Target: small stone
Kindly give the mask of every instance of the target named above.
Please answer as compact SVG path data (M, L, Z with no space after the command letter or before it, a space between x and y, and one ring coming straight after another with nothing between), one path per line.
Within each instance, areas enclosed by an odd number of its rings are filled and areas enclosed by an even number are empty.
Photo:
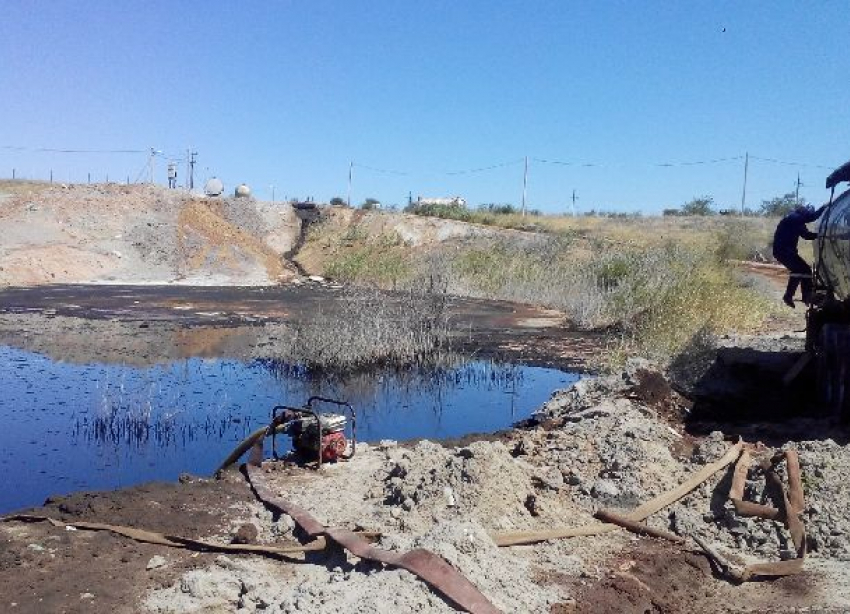
M167 560L163 557L158 555L154 555L148 562L146 566L146 570L150 571L164 567L167 565Z
M193 481L193 477L191 474L185 473L180 473L178 479L179 483L184 484L189 483Z
M534 477L539 485L550 490L559 491L564 485L564 479L561 473L553 467L542 467Z
M408 497L402 502L402 507L407 511L411 511L415 505L415 503L412 498Z
M95 595L89 592L85 592L80 594L80 599L83 600L91 600L95 598Z
M528 494L524 502L524 506L530 514L530 515L535 517L540 515L540 510L538 504L537 497L533 494Z
M236 544L254 544L257 542L258 532L256 525L250 523L246 523L241 525L232 538L231 543Z
M457 455L465 459L470 459L474 457L474 452L468 447L464 447L466 448L461 448L457 450Z
M572 472L569 472L563 476L565 482L569 485L574 486L579 486L582 482L581 478L579 475Z
M390 514L393 518L398 519L401 515L402 511L399 507L394 507L390 509Z
M454 507L457 505L456 498L453 491L451 487L447 486L443 488L443 493L446 503L446 507Z
M29 549L36 552L42 552L46 550L44 547L39 544L33 543L28 545L28 549Z
M620 495L620 489L612 482L608 480L596 480L591 487L591 496L598 498L614 498Z

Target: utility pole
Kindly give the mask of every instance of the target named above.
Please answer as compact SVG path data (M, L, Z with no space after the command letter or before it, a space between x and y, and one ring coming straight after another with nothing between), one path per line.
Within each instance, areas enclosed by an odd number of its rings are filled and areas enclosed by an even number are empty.
M575 217L576 215L576 201L578 198L576 195L576 191L577 190L573 189L572 194L572 216Z
M800 206L799 191L799 190L802 184L801 181L799 172L798 171L797 176L795 194L795 201L796 205Z
M747 187L748 169L748 151L745 154L745 161L744 170L743 185L741 205L741 212L742 216L745 215L746 191Z
M199 152L188 150L187 149L188 165L189 170L188 175L188 187L190 191L194 189L194 168L196 161L196 157Z
M527 190L528 168L528 156L525 156L524 161L523 191L522 194L522 216L524 217L526 214L526 202Z
M353 174L353 161L351 161L349 166L348 183L347 201L347 205L350 209L351 205L352 180Z

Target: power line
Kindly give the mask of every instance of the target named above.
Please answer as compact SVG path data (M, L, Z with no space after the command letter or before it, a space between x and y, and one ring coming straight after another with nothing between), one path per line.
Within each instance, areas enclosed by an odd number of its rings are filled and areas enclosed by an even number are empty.
M750 158L761 161L766 162L789 166L800 167L806 167L832 170L836 167L832 166L822 165L807 163L785 161L773 158L767 158L754 156L750 156Z
M451 176L476 173L517 165L524 162L527 164L528 158L526 157L515 160L505 162L484 167L470 169L457 171L448 171L443 174Z
M351 166L372 171L378 173L402 176L422 175L441 176L453 176L483 172L516 165L522 163L526 159L521 158L517 159L482 167L451 171L427 171L417 172L393 170L370 166L358 163L351 163Z
M689 166L720 163L744 159L744 156L734 156L728 157L693 161L673 162L648 163L648 165L658 167L676 167ZM570 162L566 161L536 158L532 158L533 161L548 164L579 167L597 167L614 166L614 165L592 162Z
M148 153L148 150L115 149L111 150L104 149L100 150L72 149L42 148L35 148L18 146L2 145L0 149L19 151L26 151L50 153L63 153L86 154L135 154Z

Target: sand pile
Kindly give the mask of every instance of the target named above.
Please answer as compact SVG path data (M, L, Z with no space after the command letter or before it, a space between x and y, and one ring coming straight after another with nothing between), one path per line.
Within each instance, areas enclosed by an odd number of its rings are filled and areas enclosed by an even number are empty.
M4 231L0 246L0 285L34 285L48 283L178 283L237 285L267 285L290 279L295 273L282 256L297 235L300 225L290 207L280 204L274 206L249 199L198 199L180 191L145 185L98 184L86 185L54 186L16 195L4 201L0 213Z

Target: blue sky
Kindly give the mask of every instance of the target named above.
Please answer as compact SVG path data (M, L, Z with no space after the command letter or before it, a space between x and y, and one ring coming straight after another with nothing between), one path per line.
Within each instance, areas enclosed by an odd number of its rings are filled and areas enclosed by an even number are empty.
M799 170L805 197L817 203L828 198L822 184L828 169L850 159L849 2L496 2L470 1L127 2L102 0L95 2L5 0L0 31L0 176L17 176L73 181L137 178L148 160L145 154L96 154L37 152L30 149L143 150L153 147L179 157L191 146L198 152L197 177L220 176L230 189L243 180L261 197L306 197L346 196L349 162L355 161L352 202L370 197L403 205L408 195L463 195L471 204L521 201L524 156L529 156L528 206L548 212L568 211L571 191L578 191L578 208L655 212L707 193L723 206L740 206L744 155L806 164L800 166L750 159L748 205L792 190ZM164 161L158 162L157 181L165 183ZM693 165L657 166L720 159L727 161ZM486 171L451 174L505 163Z

